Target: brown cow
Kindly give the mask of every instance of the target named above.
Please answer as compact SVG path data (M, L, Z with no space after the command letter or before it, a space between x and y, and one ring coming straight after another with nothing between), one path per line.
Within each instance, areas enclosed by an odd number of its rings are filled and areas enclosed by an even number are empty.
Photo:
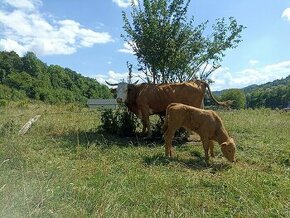
M211 92L207 83L202 81L197 80L195 81L185 82L181 83L169 84L149 84L145 83L136 85L137 84L129 84L124 82L117 84L111 84L107 82L107 84L112 86L117 85L117 97L116 99L118 103L124 102L130 111L137 115L141 119L143 126L143 135L148 129L148 137L150 137L152 133L149 121L149 116L153 114L165 115L165 112L168 105L173 102L185 104L200 108L203 106L203 101L207 87L211 97L216 104L224 106L229 106L230 102L219 102L213 97Z
M220 117L214 111L210 110L205 110L183 104L177 103L172 103L167 107L165 121L163 128L165 143L165 155L171 157L172 155L172 140L177 129L181 127L191 130L195 132L200 135L205 153L205 160L208 165L209 160L209 156L208 152L210 151L211 157L214 157L213 148L214 144L213 141L216 141L220 144L223 155L231 162L235 162L235 156L236 148L234 140L229 136L226 130Z

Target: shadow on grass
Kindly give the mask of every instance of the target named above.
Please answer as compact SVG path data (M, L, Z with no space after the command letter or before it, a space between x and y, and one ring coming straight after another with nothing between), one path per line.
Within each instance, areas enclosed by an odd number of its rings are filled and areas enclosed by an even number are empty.
M177 157L169 158L163 155L159 154L151 156L147 156L143 157L144 163L147 165L154 165L158 166L162 165L165 166L173 163L174 164L180 165L193 170L200 170L211 169L210 171L211 173L215 173L221 171L225 171L231 168L231 164L222 162L220 163L215 163L215 160L213 160L212 164L208 165L207 166L204 160L204 159L199 152L192 152L193 157L189 158L185 158Z
M111 148L112 146L125 147L133 147L137 146L152 147L159 146L164 143L163 139L160 137L156 137L148 139L145 138L140 135L139 134L131 137L121 137L116 135L108 134L103 132L98 129L92 129L88 131L72 131L67 133L64 135L53 136L57 138L64 142L62 146L69 148L73 148L78 146L85 147L89 147L93 145L103 148Z
M135 137L121 137L108 134L102 132L97 129L92 129L88 131L75 131L69 132L64 135L58 135L57 137L62 141L61 146L67 148L74 150L79 146L82 147L87 148L91 146L96 146L102 149L109 149L114 146L123 147L135 147L139 146L150 147L154 147L159 146L164 144L164 140L160 137L158 137L147 139L137 134ZM177 156L172 158L165 157L164 155L159 154L151 156L144 156L143 158L145 165L161 165L178 164L190 169L197 170L211 169L211 174L219 171L223 171L231 168L231 165L223 162L219 163L215 163L215 160L212 160L212 164L209 166L207 166L204 160L204 156L198 151L191 151L191 158L182 158ZM182 147L187 141L181 138L175 138L174 141L174 147Z

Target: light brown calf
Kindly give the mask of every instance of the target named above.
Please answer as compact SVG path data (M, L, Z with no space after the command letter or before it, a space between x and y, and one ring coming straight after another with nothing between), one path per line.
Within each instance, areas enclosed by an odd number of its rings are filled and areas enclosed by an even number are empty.
M214 111L210 110L205 110L183 104L179 103L171 103L166 110L166 114L165 121L163 127L164 136L165 142L165 155L171 157L172 155L172 140L177 129L181 127L194 131L200 135L205 153L205 160L208 165L209 159L209 149L210 151L211 157L214 157L213 149L214 143L213 141L216 141L220 144L223 155L231 162L235 161L236 146L234 141L228 134L224 127L223 123L221 119Z

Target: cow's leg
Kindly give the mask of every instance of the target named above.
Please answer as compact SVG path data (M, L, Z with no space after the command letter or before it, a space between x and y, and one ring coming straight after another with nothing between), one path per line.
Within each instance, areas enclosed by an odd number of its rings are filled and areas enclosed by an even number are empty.
M213 159L215 157L213 149L214 149L214 141L210 140L209 141L209 147L210 155Z
M172 129L169 127L168 127L163 136L165 140L165 155L168 157L172 157L172 140L174 136L176 129Z
M146 129L147 131L147 136L149 139L152 135L152 132L150 126L149 118L149 114L147 113L142 113L142 117L141 121L143 126L142 132L142 136L143 134L145 137L146 133Z
M148 116L147 130L148 131L147 136L149 138L153 137L152 136L152 132L149 118Z
M142 126L142 135L145 135L147 127L147 124L144 118L141 119L142 124L143 128Z
M146 135L146 129L147 131L147 138L151 138L152 137L152 133L150 124L149 115L149 108L145 107L144 106L141 110L142 115L142 119L141 120L143 125L142 134L145 135Z

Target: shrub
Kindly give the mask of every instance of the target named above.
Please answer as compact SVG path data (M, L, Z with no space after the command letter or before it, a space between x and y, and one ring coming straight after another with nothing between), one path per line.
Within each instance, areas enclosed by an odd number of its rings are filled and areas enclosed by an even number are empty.
M3 99L0 99L0 107L5 107L7 104L7 100Z
M246 104L246 97L244 92L242 91L244 90L236 89L228 89L230 90L226 90L221 96L221 101L233 100L233 104L230 106L234 109L241 109L245 108Z
M6 136L12 133L15 133L16 131L16 125L14 120L10 120L6 122L1 125L0 126L0 136Z
M117 110L107 109L102 112L101 117L101 125L100 127L104 132L120 136L133 136L136 134L136 130L139 125L139 123L135 115L127 111L123 105L122 107L121 107Z

